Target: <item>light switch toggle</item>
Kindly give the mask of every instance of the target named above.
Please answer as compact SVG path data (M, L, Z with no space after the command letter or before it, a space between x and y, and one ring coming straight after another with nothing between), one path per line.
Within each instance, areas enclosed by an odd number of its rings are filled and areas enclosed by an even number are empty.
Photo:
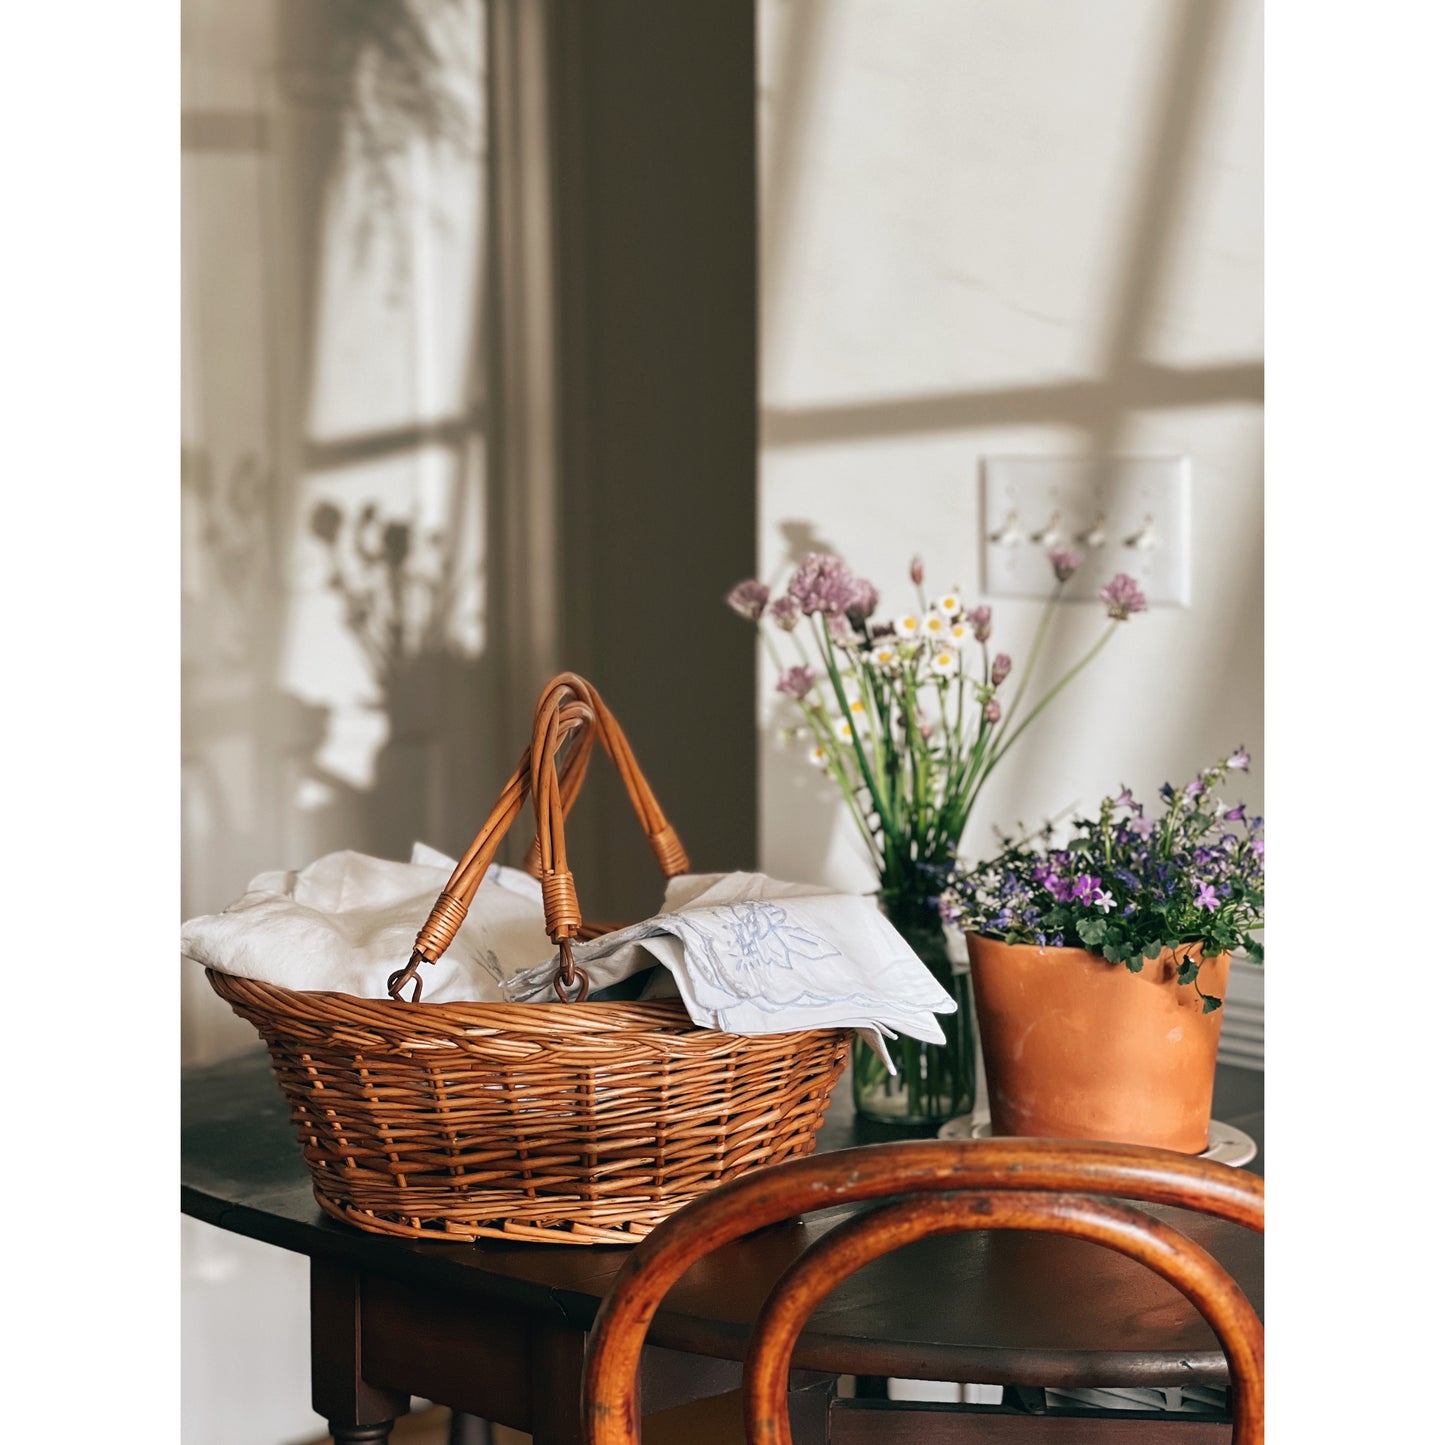
M1043 529L1030 535L1030 540L1051 550L1063 547L1067 539L1062 524L1062 513L1055 509Z
M1103 513L1097 513L1091 527L1078 535L1077 540L1082 544L1092 549L1096 550L1103 547L1108 540L1107 535L1106 519Z
M1023 533L1018 512L1010 510L1005 517L999 529L989 534L989 541L997 545L1012 546L1019 545L1023 540Z
M1159 546L1159 539L1154 527L1154 519L1152 515L1146 514L1140 529L1124 539L1125 545L1142 551L1153 550Z

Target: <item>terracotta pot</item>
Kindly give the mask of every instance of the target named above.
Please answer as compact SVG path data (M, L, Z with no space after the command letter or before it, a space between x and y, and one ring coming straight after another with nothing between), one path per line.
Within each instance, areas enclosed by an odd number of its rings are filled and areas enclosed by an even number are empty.
M993 1133L997 1135L1073 1138L1142 1144L1196 1154L1208 1147L1208 1131L1222 1008L1205 1015L1198 991L1177 984L1177 962L1167 950L1136 974L1083 949L1012 945L970 934L967 938ZM1225 953L1202 962L1198 989L1224 999L1230 959ZM1197 957L1201 949L1195 944L1178 955Z

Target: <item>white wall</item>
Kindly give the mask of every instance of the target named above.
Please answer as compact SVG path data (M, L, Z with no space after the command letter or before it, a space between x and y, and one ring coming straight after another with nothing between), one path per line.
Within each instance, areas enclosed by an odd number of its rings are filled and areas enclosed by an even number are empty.
M1183 452L1193 466L1193 605L1133 618L1093 667L1016 748L991 781L964 850L987 848L992 828L1091 803L1124 781L1141 791L1188 776L1244 741L1257 761L1242 793L1253 807L1263 792L1262 163L1261 13L1257 0L760 0L764 420L758 548L759 576L775 583L810 546L835 548L882 589L885 613L911 604L908 559L923 553L933 583L979 599L978 461L988 454L1059 456ZM760 657L761 851L765 870L867 889L872 879L827 782L776 742L771 670ZM1021 654L1039 611L1034 602L995 603L995 647ZM1060 619L1055 660L1080 652L1095 635L1101 610L1075 605Z

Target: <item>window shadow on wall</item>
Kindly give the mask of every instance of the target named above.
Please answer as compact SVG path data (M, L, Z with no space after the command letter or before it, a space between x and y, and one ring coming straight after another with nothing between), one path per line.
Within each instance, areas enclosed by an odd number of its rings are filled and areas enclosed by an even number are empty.
M1150 330L1162 309L1203 153L1201 137L1212 86L1220 73L1227 35L1240 10L1237 0L1181 0L1165 43L1145 129L1148 140L1138 182L1116 246L1113 295L1102 335L1097 374L1072 381L763 409L761 435L764 453L946 433L1036 427L1055 428L1075 440L1068 453L1085 460L1106 509L1111 488L1110 462L1129 442L1131 424L1141 413L1263 405L1264 366L1256 356L1194 366L1170 365L1149 358ZM798 196L803 133L817 121L820 91L818 69L834 14L812 0L797 0L787 8L779 44L778 91L770 96L772 125L768 166L771 188L763 235L766 294L774 298L784 278ZM1209 563L1230 573L1220 592L1230 603L1214 635L1239 643L1257 636L1262 602L1262 538ZM808 550L831 550L817 525L794 517L778 527L789 559L795 565ZM1079 645L1064 627L1054 629L1040 658L1040 676L1060 675ZM1018 775L1028 772L1051 742L1036 730L1019 740L1007 766ZM839 811L814 789L804 789L805 805L845 826ZM1222 678L1230 675L1229 651L1221 644L1214 670ZM1226 701L1219 706L1231 725L1237 711ZM1196 494L1195 507L1209 507L1210 498Z

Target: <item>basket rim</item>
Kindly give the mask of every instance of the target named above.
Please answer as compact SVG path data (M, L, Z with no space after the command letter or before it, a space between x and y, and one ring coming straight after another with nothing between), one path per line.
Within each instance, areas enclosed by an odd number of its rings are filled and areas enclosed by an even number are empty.
M805 1039L851 1033L855 1030L833 1026L768 1034L738 1034L699 1025L692 1019L681 999L523 1003L509 1002L431 1002L362 997L335 991L296 990L207 967L205 973L214 991L233 1006L258 1008L314 1023L333 1023L340 1027L372 1027L388 1033L423 1037L433 1029L477 1035L508 1034L560 1042L604 1034L664 1035L679 1044L693 1042L714 1049L778 1038Z

